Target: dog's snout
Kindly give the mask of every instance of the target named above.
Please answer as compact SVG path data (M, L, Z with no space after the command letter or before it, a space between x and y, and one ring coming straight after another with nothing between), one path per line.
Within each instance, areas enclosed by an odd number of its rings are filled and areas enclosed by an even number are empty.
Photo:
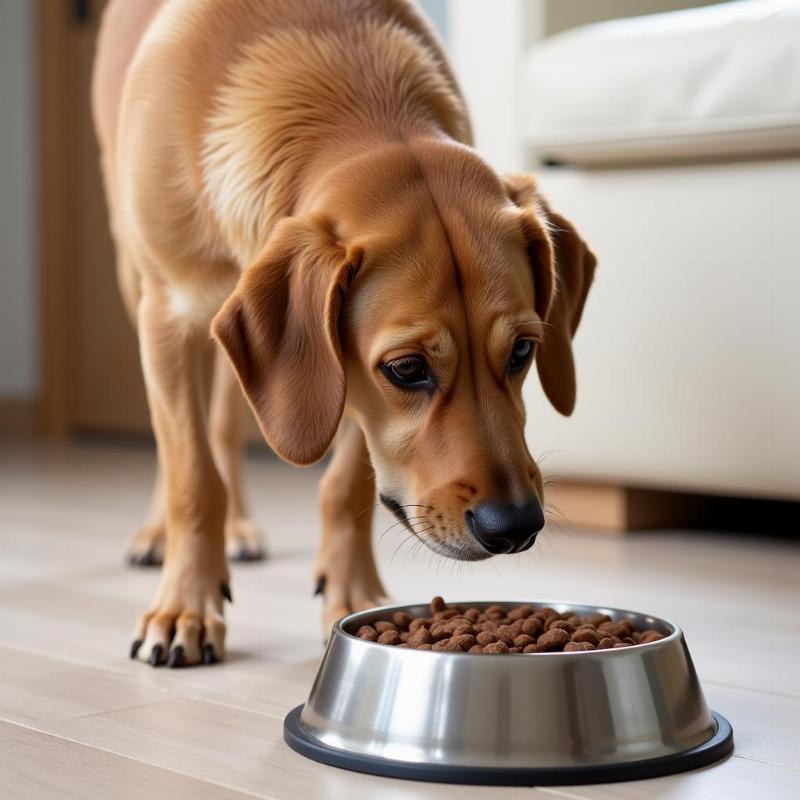
M466 513L467 524L471 532L485 550L494 555L499 554L517 553L532 547L538 533L544 526L544 515L537 497L531 497L522 503L513 504L484 501Z

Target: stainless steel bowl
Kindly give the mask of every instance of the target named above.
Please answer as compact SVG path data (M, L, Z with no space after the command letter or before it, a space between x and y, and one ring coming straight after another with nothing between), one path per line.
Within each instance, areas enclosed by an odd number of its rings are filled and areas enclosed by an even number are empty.
M391 776L450 782L513 785L583 783L640 778L686 770L712 762L732 751L732 728L724 718L708 709L681 629L672 622L631 611L546 601L527 601L532 605L574 610L579 614L608 613L614 621L630 619L638 629L656 628L666 637L653 643L603 651L506 655L477 655L390 647L359 639L354 634L359 627L403 610L417 617L429 614L428 605L386 606L346 616L334 628L307 703L293 710L286 718L283 737L293 749L318 761L355 770ZM490 603L465 603L461 606L483 609Z

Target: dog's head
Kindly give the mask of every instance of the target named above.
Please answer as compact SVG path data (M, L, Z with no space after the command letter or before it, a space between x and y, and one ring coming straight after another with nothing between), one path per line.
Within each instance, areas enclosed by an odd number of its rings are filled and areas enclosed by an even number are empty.
M330 445L345 409L365 431L383 502L427 545L441 554L469 561L528 548L543 525L541 476L524 440L523 382L534 361L545 392L557 411L570 415L575 401L575 377L571 343L593 275L595 259L569 222L548 208L528 175L498 178L466 148L428 144L410 155L406 148L351 165L329 178L307 215L278 222L259 260L244 272L237 288L213 322L213 334L227 351L268 443L287 461L304 465L320 459Z

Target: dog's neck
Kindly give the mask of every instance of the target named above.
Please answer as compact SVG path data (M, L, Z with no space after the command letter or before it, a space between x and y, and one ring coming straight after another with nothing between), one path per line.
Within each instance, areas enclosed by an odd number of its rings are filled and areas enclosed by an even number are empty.
M368 150L425 136L465 141L470 137L466 112L460 97L453 91L432 55L418 38L399 26L368 20L346 31L322 31L317 33L282 31L248 47L219 97L204 140L204 184L212 208L231 253L244 268L263 247L275 222L283 216L301 212L329 171Z

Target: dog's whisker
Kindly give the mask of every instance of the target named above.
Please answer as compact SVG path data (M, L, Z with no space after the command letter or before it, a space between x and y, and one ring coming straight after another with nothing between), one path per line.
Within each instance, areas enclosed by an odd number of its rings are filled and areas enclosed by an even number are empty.
M386 534L394 528L401 525L405 526L408 530L410 524L411 525L422 524L419 522L409 523L408 519L409 520L417 519L418 520L423 520L427 518L423 515L412 517L403 520L398 520L392 524L382 532L378 538L379 543Z

